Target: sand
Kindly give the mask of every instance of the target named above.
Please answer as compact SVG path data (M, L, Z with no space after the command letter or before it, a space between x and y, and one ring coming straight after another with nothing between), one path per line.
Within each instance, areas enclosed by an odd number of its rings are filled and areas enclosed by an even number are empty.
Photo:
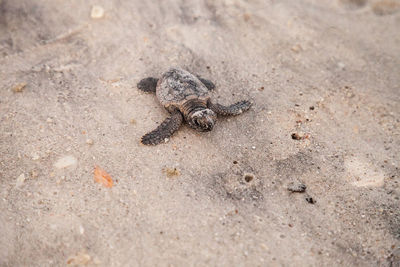
M0 266L7 266L399 266L400 262L400 30L400 1L346 0L256 1L233 0L215 1L156 1L0 0ZM161 123L169 115L153 95L138 91L135 84L145 77L157 77L172 66L179 66L213 81L216 85L212 98L225 105L247 98L255 104L249 111L237 117L220 118L212 132L200 133L184 125L166 144L151 146L140 145L140 137ZM114 180L111 188L94 180L95 165L105 171ZM291 192L304 186L306 192Z

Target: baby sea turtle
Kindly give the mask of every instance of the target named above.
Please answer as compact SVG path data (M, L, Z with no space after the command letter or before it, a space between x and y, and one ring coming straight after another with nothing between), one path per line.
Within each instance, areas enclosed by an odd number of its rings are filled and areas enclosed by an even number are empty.
M158 99L161 103L172 116L166 119L153 131L148 133L142 137L141 142L146 145L156 145L167 140L180 126L184 120L194 129L204 132L212 130L217 118L217 114L225 116L232 115L238 115L250 108L251 102L246 100L238 102L229 106L211 103L209 92L215 88L215 85L210 81L194 75L185 70L178 68L172 68L164 73L160 79L150 77L142 80L137 84L137 88L145 92L155 92Z

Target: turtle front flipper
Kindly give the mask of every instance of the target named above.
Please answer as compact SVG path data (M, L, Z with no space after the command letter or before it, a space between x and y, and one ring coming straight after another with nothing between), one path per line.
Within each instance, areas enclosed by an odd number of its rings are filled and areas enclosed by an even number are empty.
M238 115L247 110L251 107L252 103L250 101L244 100L239 102L238 102L229 106L225 106L218 104L214 104L210 101L208 101L208 107L212 110L219 115L225 116Z
M149 133L143 136L141 140L142 144L147 145L156 145L158 144L166 141L166 139L173 135L174 132L178 130L181 124L182 124L183 118L180 112L176 110L172 113L170 117L164 120L156 129Z
M137 85L138 89L144 92L151 93L155 93L156 91L156 90L158 79L151 77L147 77L149 78L142 79Z
M215 84L209 80L202 78L199 76L196 77L207 87L207 89L211 91L215 89Z

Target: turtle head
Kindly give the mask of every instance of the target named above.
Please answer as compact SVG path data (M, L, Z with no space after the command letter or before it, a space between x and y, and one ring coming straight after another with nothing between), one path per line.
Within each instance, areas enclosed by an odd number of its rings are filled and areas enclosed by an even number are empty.
M188 122L191 127L199 131L206 132L206 131L210 131L214 128L213 127L216 122L217 116L213 110L205 108L191 113L188 119Z

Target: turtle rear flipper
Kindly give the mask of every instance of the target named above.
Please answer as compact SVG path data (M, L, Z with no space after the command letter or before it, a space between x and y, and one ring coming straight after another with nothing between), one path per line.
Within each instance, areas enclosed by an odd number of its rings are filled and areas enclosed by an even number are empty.
M151 93L155 93L156 91L157 84L158 80L157 78L149 77L148 78L142 79L137 85L138 89L144 92Z
M207 89L211 91L215 89L215 84L211 81L203 78L199 76L196 77L207 87Z
M208 103L208 107L212 110L219 115L226 116L234 115L238 115L247 110L251 107L252 103L250 101L244 100L239 102L238 102L229 106L224 106L220 104L213 104L210 100Z
M149 133L143 136L141 140L142 144L147 145L156 145L163 142L168 138L173 135L174 132L178 130L181 124L182 124L183 118L180 112L176 111L171 114L171 117L168 118L163 121L156 129Z

